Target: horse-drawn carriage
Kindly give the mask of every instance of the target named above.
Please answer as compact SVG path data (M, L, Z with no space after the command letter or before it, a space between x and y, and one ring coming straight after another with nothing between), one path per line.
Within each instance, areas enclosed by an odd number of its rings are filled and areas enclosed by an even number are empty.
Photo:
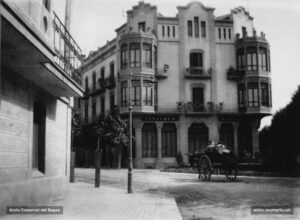
M235 180L237 176L237 166L238 168L237 158L232 151L226 148L225 145L219 144L212 144L203 149L198 151L194 153L194 159L197 165L199 175L199 179L206 181L210 180L212 174L217 171L223 170L228 180Z

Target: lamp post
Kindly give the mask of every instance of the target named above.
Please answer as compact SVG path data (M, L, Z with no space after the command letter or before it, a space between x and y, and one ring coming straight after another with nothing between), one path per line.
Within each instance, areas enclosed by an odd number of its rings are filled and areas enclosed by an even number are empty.
M132 157L132 114L131 97L131 78L132 74L130 71L128 79L128 86L129 98L128 102L129 102L128 108L129 112L129 153L128 170L128 193L133 193L132 188L132 170L133 166Z

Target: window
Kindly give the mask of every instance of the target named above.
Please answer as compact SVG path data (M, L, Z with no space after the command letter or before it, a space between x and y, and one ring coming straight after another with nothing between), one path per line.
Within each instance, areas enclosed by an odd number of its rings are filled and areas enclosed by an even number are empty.
M206 35L206 22L205 21L201 21L201 37L204 37L205 39Z
M188 151L189 153L193 153L198 150L199 150L207 146L208 144L208 129L206 125L202 123L193 123L188 129Z
M258 52L259 60L259 69L262 70L267 70L267 54L266 50L267 52L266 48L259 48L259 54Z
M175 36L176 33L175 32L175 26L172 27L173 31L173 36L175 39L176 34Z
M268 83L261 83L261 105L267 107L269 107L270 106L269 101L269 87Z
M199 37L199 18L198 17L194 17L194 23L195 37Z
M114 93L111 93L110 96L110 110L113 110L115 106L114 100L115 102L115 97Z
M238 104L240 108L243 107L247 106L246 105L246 102L245 97L246 99L245 94L245 84L239 84L238 87Z
M162 156L165 157L176 157L177 153L177 130L175 124L171 123L164 123L163 127L162 128L162 137L161 135L162 141Z
M170 36L170 26L167 26L167 32L169 38Z
M153 92L152 94L153 89L152 82L144 81L143 88L143 104L146 106L152 106L153 94L152 96Z
M127 106L127 90L128 90L127 86L127 82L122 82L121 85L121 105L122 107Z
M148 44L144 43L143 46L143 66L147 67L152 68L152 47L151 49L152 45L150 44Z
M218 31L219 39L221 39L221 28L218 28Z
M80 112L81 109L81 99L79 97L77 100L77 107Z
M229 27L228 32L228 36L230 40L231 38L231 29Z
M85 102L84 113L84 117L85 123L88 123L88 101Z
M157 58L158 60L157 55L157 48L158 47L154 46L154 67L157 68L157 60L158 62Z
M156 127L154 123L146 123L143 125L142 132L142 157L157 157L157 134Z
M85 91L88 92L88 86L89 88L88 81L88 77L86 75L85 80Z
M203 57L202 53L190 53L190 68L191 74L202 74L203 72Z
M50 11L50 0L43 0L43 4L45 8L49 11Z
M127 52L128 48L127 45L123 45L121 48L121 69L126 69L128 65L128 57Z
M223 29L224 38L226 41L226 28Z
M130 44L130 67L140 67L140 44L138 43L134 43Z
M244 26L242 26L242 36L246 35L247 31L246 27Z
M204 110L204 89L201 87L196 87L192 88L192 102L193 112L203 112Z
M247 69L250 70L257 70L257 56L256 52L257 52L256 48L248 48L246 49L247 53Z
M166 27L162 26L162 35L164 38L165 34L165 28Z
M92 107L92 117L94 121L96 118L96 102L97 101L93 100Z
M32 168L37 170L43 173L45 173L45 146L46 126L46 108L43 103L39 102L34 102L33 111L33 137L32 158Z
M244 50L242 47L242 49L238 49L237 52L237 68L240 69L244 69L245 65Z
M114 78L114 62L111 62L110 65L110 76Z
M258 83L248 83L248 107L257 107L259 106L258 87Z
M190 20L187 21L188 29L188 36L192 37L193 36L193 32L192 21Z
M105 115L105 97L103 96L100 97L101 107L101 113L104 117Z
M141 31L145 32L146 28L146 23L144 22L139 22L138 25L138 30Z
M141 92L140 81L138 80L132 80L131 95L131 105L136 106L140 106L141 104Z
M102 67L100 71L101 73L101 79L103 79L104 81L105 75L105 67Z
M93 86L93 91L97 90L96 89L96 74L94 71L92 76Z

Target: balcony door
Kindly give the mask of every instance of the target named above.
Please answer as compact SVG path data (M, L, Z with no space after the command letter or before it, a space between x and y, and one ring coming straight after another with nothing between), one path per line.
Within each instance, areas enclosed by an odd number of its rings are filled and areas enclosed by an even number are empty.
M204 108L204 92L202 87L195 87L193 88L192 89L192 95L193 111L196 112L203 112Z

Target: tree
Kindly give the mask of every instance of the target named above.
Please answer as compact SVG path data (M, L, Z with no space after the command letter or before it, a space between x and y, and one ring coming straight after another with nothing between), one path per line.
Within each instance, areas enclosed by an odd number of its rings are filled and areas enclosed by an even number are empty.
M99 117L96 122L96 132L98 139L98 148L105 143L107 143L116 148L118 152L118 168L121 168L121 154L122 148L127 146L129 141L128 131L128 127L125 121L121 119L121 118L117 110L112 110L109 115L105 118L102 116Z

